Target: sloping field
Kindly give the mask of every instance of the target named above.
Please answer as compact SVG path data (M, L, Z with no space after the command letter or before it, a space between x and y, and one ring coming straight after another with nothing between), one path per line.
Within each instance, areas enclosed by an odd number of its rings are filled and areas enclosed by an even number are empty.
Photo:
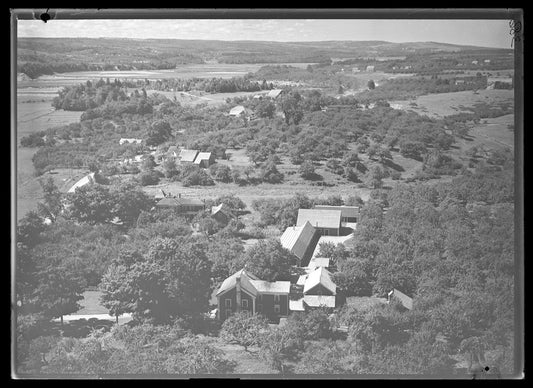
M42 93L38 90L18 90L22 93L18 96L16 137L17 141L16 156L17 188L17 219L22 218L27 211L36 209L36 203L42 196L41 188L37 178L34 175L34 170L32 162L32 158L38 148L21 148L19 145L20 139L28 134L54 127L79 121L82 112L77 112L58 110L54 110L51 106L51 100L54 95L55 91L51 90L46 90ZM41 99L45 101L23 103L22 101Z
M428 116L438 118L463 112L469 112L460 107L472 107L477 103L497 104L504 103L513 103L514 99L514 90L481 90L476 93L472 91L464 91L460 92L432 94L420 96L416 99L396 101L388 101L394 109L412 110L419 114Z

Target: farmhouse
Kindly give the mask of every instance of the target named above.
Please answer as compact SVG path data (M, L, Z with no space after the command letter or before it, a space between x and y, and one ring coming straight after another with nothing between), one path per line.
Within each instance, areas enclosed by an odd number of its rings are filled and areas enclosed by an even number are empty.
M302 226L293 226L286 229L280 238L280 241L283 247L292 252L299 260L300 265L305 266L309 261L320 236L318 232L309 222L305 222Z
M318 209L299 209L298 214L297 222L296 226L302 226L307 222L308 222L317 229L320 235L329 236L327 235L339 236L341 225L341 216L342 212L340 210Z
M185 198L181 198L181 194L178 194L178 197L172 196L168 196L164 198L157 202L156 207L162 209L174 209L177 213L185 215L194 215L200 211L205 210L205 205L203 201L195 199Z
M254 314L259 312L274 322L281 317L289 316L289 303L290 281L283 281L269 282L262 280L242 269L224 280L216 294L218 306L218 319L224 320L234 313L241 311L248 311Z
M360 71L361 70L357 67L353 67L352 70L353 73L359 73Z
M492 61L490 59L486 59L485 58L484 63L489 63Z
M283 89L272 89L267 95L268 98L275 99L281 95L283 91Z
M215 163L215 158L212 152L199 152L194 161L194 164L196 164L203 168L207 168L211 165Z
M411 310L412 310L413 306L413 299L400 291L396 289L392 289L388 294L388 301L389 303L394 299L398 300L406 309Z
M142 143L142 139L134 138L121 138L119 141L119 143L120 145L127 144L131 143L140 144Z
M179 156L181 164L182 163L194 163L194 161L199 152L198 150L181 149Z
M88 184L92 184L95 183L94 172L91 173L82 178L71 187L68 191L68 193L73 193L75 192L77 188L82 187Z
M473 60L471 63L475 65L479 64L478 63L478 61L477 60Z
M371 65L369 66L367 66L366 69L367 72L374 72L375 68L375 66Z

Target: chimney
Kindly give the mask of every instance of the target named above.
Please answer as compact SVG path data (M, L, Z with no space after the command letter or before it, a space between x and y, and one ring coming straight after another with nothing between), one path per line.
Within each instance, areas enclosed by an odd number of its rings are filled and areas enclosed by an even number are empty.
M240 274L239 274L236 279L236 312L240 312L241 308L241 281Z

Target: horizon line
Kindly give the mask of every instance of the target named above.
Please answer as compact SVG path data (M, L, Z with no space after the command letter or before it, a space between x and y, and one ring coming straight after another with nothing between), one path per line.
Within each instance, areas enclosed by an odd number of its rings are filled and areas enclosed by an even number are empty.
M322 40L296 41L264 40L244 39L231 40L223 39L191 39L169 38L141 38L119 37L88 37L76 36L78 37L58 36L53 37L51 36L41 36L37 37L33 36L17 36L17 39L95 39L93 40L102 39L133 40L147 41L148 40L159 40L163 41L167 40L180 41L200 41L223 42L247 42L270 43L314 43L337 42L380 42L394 44L404 44L431 43L452 46L457 46L504 50L514 50L511 48L507 48L491 46L480 46L469 44L451 43L447 42L429 41L407 41L397 42L381 40L351 40L353 39L341 40L336 39Z

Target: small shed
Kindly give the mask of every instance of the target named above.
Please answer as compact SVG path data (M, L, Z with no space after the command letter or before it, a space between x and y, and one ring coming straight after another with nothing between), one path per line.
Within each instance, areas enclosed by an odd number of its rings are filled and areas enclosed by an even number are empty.
M374 72L375 70L375 66L371 65L370 65L366 67L366 71L369 72Z
M281 95L283 91L283 89L273 89L267 94L267 98L268 97L272 99L275 99Z
M406 309L411 310L412 310L413 306L413 299L402 292L396 289L392 289L388 294L388 300L389 304L390 302L393 298L399 301Z

